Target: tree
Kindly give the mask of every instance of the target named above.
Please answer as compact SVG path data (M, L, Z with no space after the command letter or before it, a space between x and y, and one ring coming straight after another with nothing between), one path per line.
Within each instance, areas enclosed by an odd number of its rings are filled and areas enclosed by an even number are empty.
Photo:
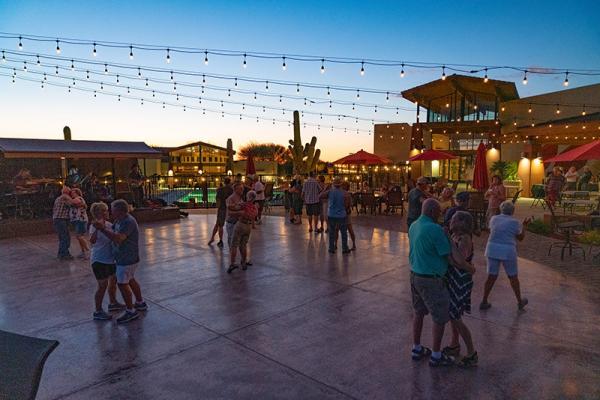
M275 161L280 164L285 163L289 158L288 150L284 146L273 143L264 143L250 142L238 150L238 156L243 159L248 159L251 155L255 161Z

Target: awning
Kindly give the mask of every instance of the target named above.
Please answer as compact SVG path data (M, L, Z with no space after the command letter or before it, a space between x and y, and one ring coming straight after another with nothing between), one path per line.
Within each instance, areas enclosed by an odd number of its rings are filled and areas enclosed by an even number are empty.
M332 163L335 164L366 165L380 165L391 164L394 162L386 158L365 151L361 149L361 150L353 154L344 157Z
M27 139L19 138L0 138L0 153L6 158L112 158L144 158L157 159L161 158L161 152L150 147L143 142L96 141L78 140Z
M565 162L583 160L600 160L600 140L596 140L594 141L583 145L555 156L547 160L544 160L544 162Z
M430 161L437 160L456 159L457 157L453 155L439 150L427 149L421 153L412 157L407 160L410 161Z

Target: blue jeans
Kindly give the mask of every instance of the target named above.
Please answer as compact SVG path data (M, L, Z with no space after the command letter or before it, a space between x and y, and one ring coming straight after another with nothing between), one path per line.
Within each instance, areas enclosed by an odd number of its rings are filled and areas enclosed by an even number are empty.
M53 219L53 224L54 228L58 235L59 241L58 257L64 257L70 255L69 249L70 245L69 220L67 219Z
M345 217L342 218L328 217L329 235L329 251L334 253L337 239L337 234L338 228L341 232L342 246L342 251L349 251L348 242L348 235L346 219Z

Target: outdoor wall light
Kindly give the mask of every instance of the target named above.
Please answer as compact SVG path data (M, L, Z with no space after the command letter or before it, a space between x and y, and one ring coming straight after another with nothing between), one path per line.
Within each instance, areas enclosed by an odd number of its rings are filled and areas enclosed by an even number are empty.
M227 173L228 176L232 176L232 171L230 170L228 170Z

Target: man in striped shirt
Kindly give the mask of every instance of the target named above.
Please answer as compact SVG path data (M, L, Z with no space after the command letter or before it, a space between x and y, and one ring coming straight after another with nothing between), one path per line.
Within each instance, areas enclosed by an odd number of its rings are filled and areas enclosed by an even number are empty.
M305 182L302 189L302 198L306 206L309 225L309 232L313 232L313 224L314 222L315 232L319 234L318 224L319 216L321 211L321 207L319 195L321 190L321 187L319 183L315 178L315 173L311 171L308 178Z

